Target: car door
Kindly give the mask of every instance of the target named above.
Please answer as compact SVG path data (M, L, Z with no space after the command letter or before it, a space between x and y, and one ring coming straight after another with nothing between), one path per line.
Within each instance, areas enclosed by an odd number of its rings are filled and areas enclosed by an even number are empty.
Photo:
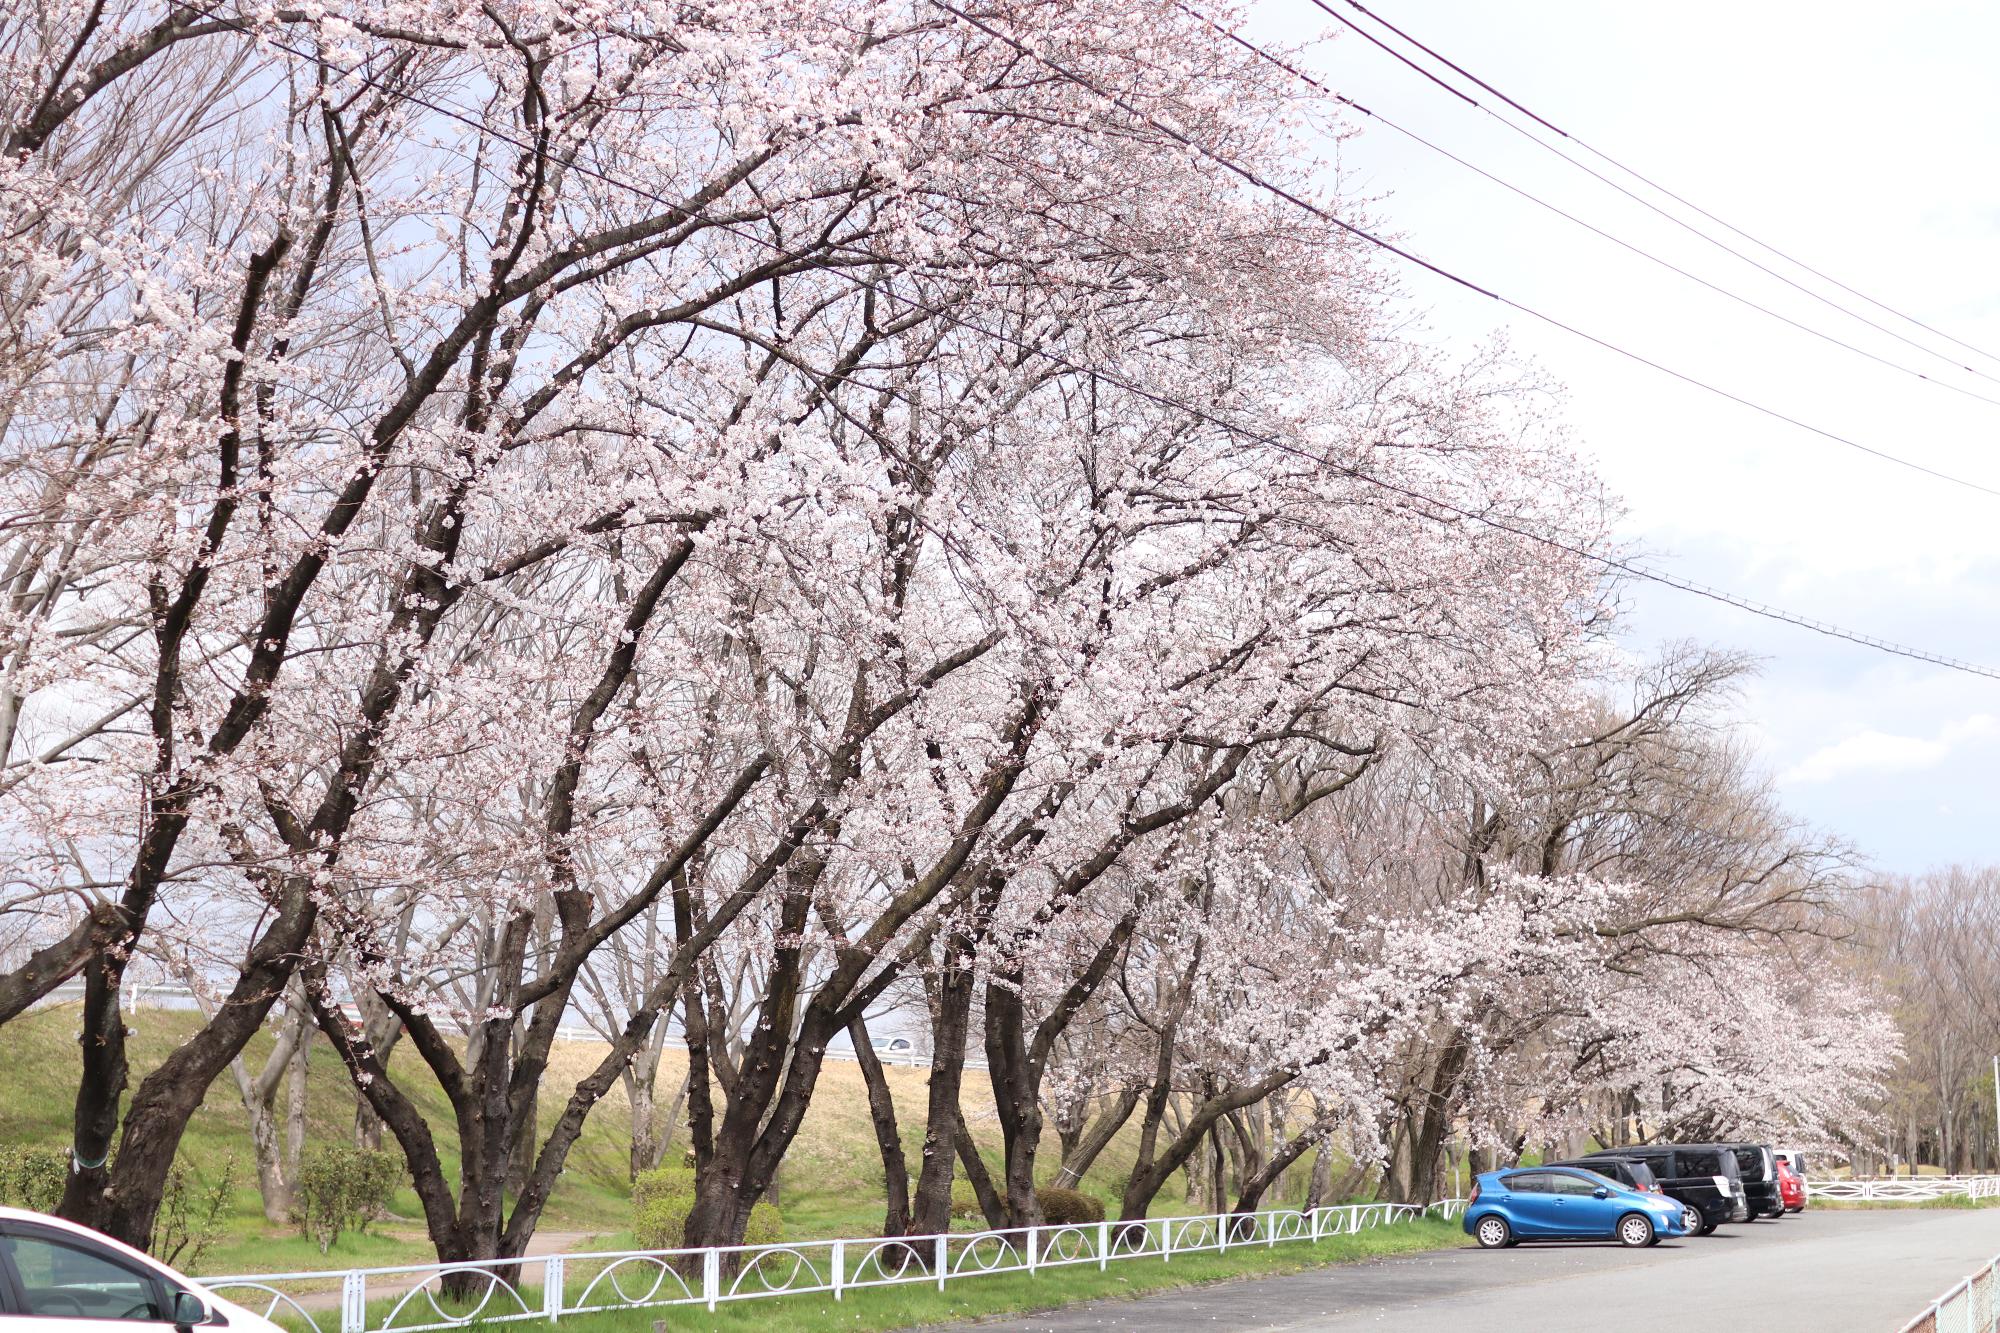
M1616 1198L1599 1199L1595 1196L1598 1189L1604 1188L1603 1182L1570 1172L1557 1172L1552 1175L1551 1186L1559 1225L1564 1234L1583 1236L1610 1235L1626 1205Z
M1527 1170L1502 1179L1510 1195L1508 1211L1516 1234L1524 1236L1548 1236L1561 1234L1560 1218L1550 1184L1550 1173Z
M90 1243L86 1237L12 1221L0 1227L0 1287L4 1287L4 1314L0 1314L0 1333L167 1333L175 1327L170 1318L171 1296L159 1276L122 1255Z

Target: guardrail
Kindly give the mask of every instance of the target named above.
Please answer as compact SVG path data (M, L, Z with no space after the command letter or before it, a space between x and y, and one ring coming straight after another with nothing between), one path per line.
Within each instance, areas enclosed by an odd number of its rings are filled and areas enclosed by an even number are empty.
M1996 1256L1941 1296L1903 1327L1900 1333L1994 1333L2000 1326L2000 1310L1996 1310L1996 1296L2000 1294L2000 1256Z
M1815 1199L1881 1202L1928 1202L1951 1197L1964 1197L1972 1199L2000 1197L2000 1175L1977 1175L1973 1176L1929 1176L1856 1179L1811 1180L1807 1184L1808 1198Z
M1464 1200L1451 1199L1428 1205L1376 1203L1314 1209L1089 1223L898 1238L830 1239L757 1246L567 1254L478 1263L412 1265L339 1271L239 1275L195 1279L204 1288L271 1319L297 1323L312 1333L422 1333L488 1323L561 1318L610 1310L681 1306L714 1309L727 1302L826 1292L839 1301L848 1290L907 1284L945 1284L971 1277L1060 1267L1147 1258L1168 1262L1178 1255L1327 1239L1433 1214L1448 1219L1462 1211Z

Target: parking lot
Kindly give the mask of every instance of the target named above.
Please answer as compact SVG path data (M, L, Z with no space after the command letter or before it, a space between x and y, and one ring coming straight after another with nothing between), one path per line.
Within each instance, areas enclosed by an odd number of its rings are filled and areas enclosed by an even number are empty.
M1065 1333L1086 1330L1328 1330L1391 1329L1401 1333L1599 1333L1626 1329L1721 1328L1779 1333L1893 1333L1935 1296L2000 1250L2000 1210L1818 1210L1781 1220L1726 1227L1712 1237L1678 1240L1636 1251L1608 1243L1547 1243L1491 1252L1467 1247L1122 1302L1101 1302L1039 1316L977 1325L985 1333L995 1329Z

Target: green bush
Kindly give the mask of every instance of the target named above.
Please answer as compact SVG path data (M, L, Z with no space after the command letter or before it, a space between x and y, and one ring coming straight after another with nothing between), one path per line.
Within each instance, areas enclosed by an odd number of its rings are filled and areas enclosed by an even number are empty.
M686 1218L694 1202L694 1178L692 1172L671 1168L663 1168L641 1174L635 1181L633 1192L635 1240L640 1249L673 1249L682 1246Z
M317 1147L305 1156L294 1191L296 1216L303 1233L317 1241L324 1254L343 1231L350 1229L364 1231L368 1222L383 1212L403 1178L402 1162L395 1155L343 1146Z
M1044 1222L1051 1225L1077 1225L1104 1221L1105 1209L1102 1200L1094 1195L1071 1189L1056 1187L1037 1188L1036 1197Z
M640 1249L675 1249L684 1246L686 1220L695 1200L695 1179L693 1171L679 1168L663 1168L641 1174L635 1181L633 1191L635 1241ZM782 1217L779 1208L767 1201L756 1204L747 1219L743 1244L775 1244L782 1240Z
M778 1244L782 1239L783 1224L780 1210L773 1204L767 1201L761 1201L754 1206L746 1223L744 1243L752 1245Z
M59 1203L65 1187L68 1170L68 1155L64 1150L14 1147L0 1149L0 1204L46 1213L52 1212Z
M147 1251L170 1266L195 1267L223 1233L222 1215L229 1203L235 1184L236 1162L233 1157L224 1158L216 1178L203 1184L183 1159L176 1159L169 1169Z

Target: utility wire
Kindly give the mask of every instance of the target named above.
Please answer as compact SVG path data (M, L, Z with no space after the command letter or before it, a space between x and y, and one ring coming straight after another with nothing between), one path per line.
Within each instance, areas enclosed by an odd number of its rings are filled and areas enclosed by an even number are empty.
M1891 641L1757 601L1616 556L1598 552L1384 479L1294 445L1275 432L1259 430L1128 381L1098 367L1080 365L1040 345L987 327L880 286L876 291L919 312L940 318L968 331L1009 344L1074 374L1091 376L1161 406L1211 424L1239 438L1266 445L1415 502L1585 560L1612 571L1686 592L1751 614L1900 657L2000 681L2000 669ZM358 66L341 72L389 97L423 108L528 153L546 157L546 149L498 129L460 109L381 82ZM685 213L683 206L648 188L579 162L565 166L643 199ZM323 57L247 27L239 20L225 20L238 32L305 60L324 64ZM1369 240L1474 290L1491 294L1371 236ZM718 229L775 250L777 243L727 223L717 223ZM845 271L828 271L864 290L871 284ZM1041 61L1012 40L1000 37L1004 43ZM1185 144L1185 138L1155 126ZM210 8L205 16L219 18Z
M1041 53L945 0L928 0L932 4L1070 80L1194 152L1262 190L1367 243L1395 255L1454 284L1666 376L1812 434L1896 465L2000 499L1999 489L1924 465L1782 412L1618 344L1474 282L1346 220L1230 158L1222 156L1177 129L1136 108L1126 100L1055 59Z
M1940 378L1847 341L1707 279L1613 233L1485 169L1415 131L1327 85L1323 80L1180 0L1175 0L1176 7L1259 59L1280 68L1325 96L1547 211L1623 249L1701 287L1788 326L1888 368L1992 406L2000 407L2000 399ZM2000 385L2000 377L1971 372Z
M1422 65L1335 9L1328 0L1309 0L1313 5L1427 80L1494 119L1502 125L1678 227L1799 292L1891 338L1983 379L2000 379L1863 314L1749 255L1588 165L1502 115ZM1889 314L1971 353L1998 362L1998 356L1866 294L1727 221L1547 120L1355 0L1345 0L1348 5L1487 92L1518 113L1642 184L1793 266Z

